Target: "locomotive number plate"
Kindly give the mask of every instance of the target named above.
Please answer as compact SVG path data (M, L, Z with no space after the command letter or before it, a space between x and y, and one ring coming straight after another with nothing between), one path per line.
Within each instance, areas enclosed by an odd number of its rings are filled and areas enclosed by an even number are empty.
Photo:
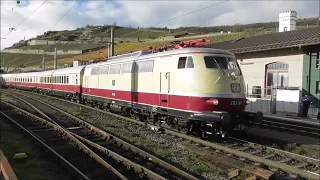
M242 105L242 101L230 101L230 105L233 106Z
M232 92L237 93L241 92L241 88L240 84L236 83L232 83L234 84L231 84L231 90Z

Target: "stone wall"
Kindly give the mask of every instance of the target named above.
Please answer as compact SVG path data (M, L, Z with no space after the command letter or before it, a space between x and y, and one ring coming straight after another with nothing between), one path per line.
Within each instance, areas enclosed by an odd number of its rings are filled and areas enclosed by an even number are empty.
M39 40L31 40L27 42L27 45L31 46L36 45L46 45L65 44L96 44L110 42L112 38L108 37L104 37L106 38L93 38L90 40L85 40L67 41L57 41ZM142 42L158 40L170 40L175 39L174 36L168 36L164 37L159 37L154 39L152 38L119 38L115 37L114 39L115 43L128 42Z
M17 49L5 49L7 50L2 50L2 52L6 53L10 53L27 54L41 54L54 55L54 52L46 52L43 50L33 50ZM60 55L72 55L81 54L83 53L82 50L65 50L67 51L61 50L57 50L57 54Z

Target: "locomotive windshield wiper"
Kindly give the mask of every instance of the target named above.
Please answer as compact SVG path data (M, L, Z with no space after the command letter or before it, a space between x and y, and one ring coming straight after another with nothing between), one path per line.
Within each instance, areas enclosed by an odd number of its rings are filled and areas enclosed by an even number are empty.
M223 75L225 75L225 71L222 69L214 57L213 59L218 66L220 70L221 70Z

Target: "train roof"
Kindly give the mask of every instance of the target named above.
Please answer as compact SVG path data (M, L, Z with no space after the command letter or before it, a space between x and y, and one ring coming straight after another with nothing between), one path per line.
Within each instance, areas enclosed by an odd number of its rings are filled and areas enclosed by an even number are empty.
M93 67L97 66L110 64L119 62L123 62L128 61L134 59L138 61L140 60L158 57L161 56L167 56L179 54L196 53L203 53L218 54L222 54L234 56L234 54L229 51L219 49L211 48L200 48L186 47L188 48L175 49L166 51L150 53L149 50L138 51L136 52L121 55L110 57L108 61L106 62L97 63L89 65L86 66L89 67Z
M209 48L199 48L190 47L186 48L176 49L160 52L150 53L139 57L139 59L150 58L152 58L160 56L165 56L181 54L196 53L202 53L207 54L205 53L216 54L221 54L230 55L234 55L234 54L228 51L219 49Z
M31 72L27 73L20 73L14 74L16 78L17 77L36 77L37 76L39 72Z
M73 74L78 74L83 73L85 66L85 65L83 66L74 67L59 69L55 70L52 75L58 75Z
M44 71L38 72L37 76L51 76L52 74L55 70L47 70L49 71Z
M10 77L11 77L15 74L0 74L0 76L5 78Z

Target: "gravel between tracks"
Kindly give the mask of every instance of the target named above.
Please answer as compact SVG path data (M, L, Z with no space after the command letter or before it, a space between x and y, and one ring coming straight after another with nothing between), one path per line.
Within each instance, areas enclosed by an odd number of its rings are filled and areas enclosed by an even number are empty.
M160 134L150 130L145 127L140 126L115 117L106 116L106 114L100 112L94 111L84 107L80 107L76 105L58 100L53 99L49 97L45 97L39 96L35 94L31 94L21 93L33 98L44 101L50 104L60 108L67 112L72 114L79 118L87 121L103 129L105 129L117 136L147 151L165 159L170 163L174 163L178 167L186 169L201 176L205 179L214 179L218 180L229 179L221 175L223 171L218 168L214 168L209 164L198 159L188 151L182 149L176 144L180 141L166 134ZM41 106L37 105L37 107L47 113L48 109ZM35 105L39 103L35 101L30 99L28 101ZM55 113L55 111L51 109L51 113Z

